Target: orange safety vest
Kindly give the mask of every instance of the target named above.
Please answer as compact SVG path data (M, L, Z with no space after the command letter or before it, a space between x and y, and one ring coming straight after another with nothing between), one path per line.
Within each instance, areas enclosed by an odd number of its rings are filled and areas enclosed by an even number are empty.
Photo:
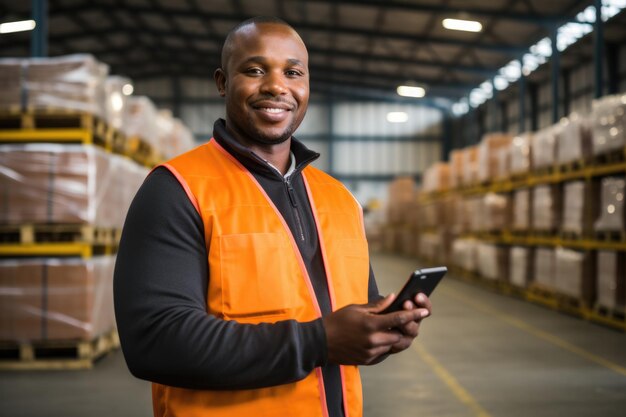
M252 174L215 141L211 141L164 164L178 179L203 220L210 276L207 300L208 313L225 320L234 320L241 323L271 323L281 320L311 321L321 317L321 312L301 254L285 220ZM308 166L302 172L317 227L333 311L353 303L368 303L369 260L361 210L357 202L341 183L316 168ZM305 378L297 382L260 389L219 391L183 389L154 383L152 388L154 415L158 417L234 417L286 417L328 417L321 367L317 368ZM357 366L340 366L346 417L362 417L362 389Z

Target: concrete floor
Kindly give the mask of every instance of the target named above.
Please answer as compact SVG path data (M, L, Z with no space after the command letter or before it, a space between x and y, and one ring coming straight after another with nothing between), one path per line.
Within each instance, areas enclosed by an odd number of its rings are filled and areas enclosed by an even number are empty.
M385 417L395 415L430 417L500 417L624 416L626 408L626 334L581 321L531 304L485 291L452 279L445 279L432 296L434 315L423 324L419 339L410 349L375 366L362 368L366 417ZM100 416L151 416L150 384L132 378L127 372L121 353L116 352L100 360L92 371L9 373L0 373L0 400L3 410L0 414L14 417L33 416L95 417ZM410 259L376 254L372 259L381 293L397 291L410 272L418 266Z

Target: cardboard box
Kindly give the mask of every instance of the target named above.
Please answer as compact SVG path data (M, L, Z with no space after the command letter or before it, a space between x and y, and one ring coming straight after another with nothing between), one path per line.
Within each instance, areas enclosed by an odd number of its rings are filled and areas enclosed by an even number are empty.
M555 253L555 273L554 287L557 292L584 301L587 306L591 306L595 300L595 276L590 253L561 248L556 248Z
M512 135L504 133L490 133L483 137L478 147L478 160L477 173L478 181L482 182L491 181L497 178L500 170L500 165L499 152L510 148L513 139Z
M626 253L613 251L598 251L596 267L597 275L596 288L598 305L611 309L622 309L626 308Z
M626 193L626 180L622 177L606 177L601 180L600 203L600 213L598 218L594 225L595 231L602 232L625 232L625 218L626 214L624 201Z
M533 283L548 289L554 290L555 286L555 275L556 271L555 266L555 251L551 248L537 247L535 251L534 268L535 266Z
M526 133L521 135L514 137L510 146L510 171L511 175L527 174L532 168L532 155L531 150L533 141L533 137L532 133Z
M494 280L507 281L509 272L509 252L508 247L485 243L480 243L477 245L478 265L478 271L480 275L487 279Z
M532 211L531 218L532 228L534 231L549 232L555 232L559 227L561 223L560 219L561 211L561 200L558 186L554 185L538 185L532 189Z
M528 247L515 246L510 248L510 273L509 277L512 284L520 288L526 288L531 281L534 268L533 267L533 249Z
M528 231L530 228L530 219L532 196L529 189L520 189L513 192L513 216L512 229L516 231Z

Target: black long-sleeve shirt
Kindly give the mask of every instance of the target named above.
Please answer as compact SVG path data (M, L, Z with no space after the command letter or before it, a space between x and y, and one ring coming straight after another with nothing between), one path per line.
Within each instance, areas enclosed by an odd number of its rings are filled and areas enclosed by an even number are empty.
M178 181L166 168L157 168L148 177L138 192L130 208L124 228L116 263L114 283L116 317L125 358L130 370L136 377L167 385L186 388L219 390L260 388L292 382L305 378L315 367L322 366L329 416L343 416L339 366L327 363L325 331L321 319L303 323L293 320L254 325L222 320L207 313L208 263L202 220ZM296 160L296 170L287 180L268 164L248 149L238 144L226 131L223 120L217 120L214 130L214 138L252 173L281 213L294 236L305 237L295 239L303 258L323 315L330 314L331 308L325 272L316 227L301 173L302 169L319 156L294 139L291 148ZM379 297L374 277L370 267L369 298L373 300Z

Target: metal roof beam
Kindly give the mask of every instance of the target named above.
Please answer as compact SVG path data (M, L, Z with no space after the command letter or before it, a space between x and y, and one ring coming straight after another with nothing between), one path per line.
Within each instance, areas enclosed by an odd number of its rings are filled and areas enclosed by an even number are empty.
M384 8L387 10L394 10L423 13L432 13L443 14L452 17L458 16L460 14L465 14L471 17L483 17L509 20L536 25L545 26L551 26L555 24L566 22L569 18L560 14L548 14L526 13L513 12L509 10L497 10L470 6L464 7L452 7L440 4L417 4L413 2L394 0L342 0L340 5L350 5L366 7L375 7ZM309 3L319 3L334 4L336 0L305 0Z
M373 36L422 43L432 43L453 46L469 47L509 55L518 55L527 51L528 47L524 45L489 44L445 38L408 34L404 32L384 31L375 31L352 27L341 27L330 25L324 25L312 23L293 24L300 31L308 31L329 32L339 34L369 37ZM217 19L238 22L254 16L236 13L198 12L194 10L186 10L163 7L161 11L171 16L207 19ZM53 13L57 14L72 13L78 10L89 10L100 9L109 12L109 6L98 4L85 3L64 8L56 8ZM149 13L156 11L151 7L136 5L124 4L121 9L134 14ZM186 36L194 36L190 33L185 33Z

